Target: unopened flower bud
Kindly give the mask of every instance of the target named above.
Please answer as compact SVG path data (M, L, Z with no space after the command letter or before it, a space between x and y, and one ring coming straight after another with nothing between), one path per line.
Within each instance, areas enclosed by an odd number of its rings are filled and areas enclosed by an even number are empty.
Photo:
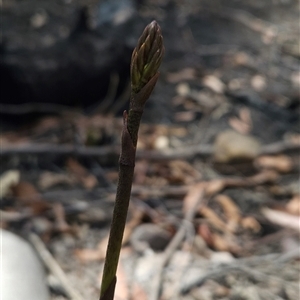
M134 50L132 55L131 64L131 80L132 92L136 94L144 87L157 72L159 67L161 63L164 52L163 39L160 27L156 21L152 21L144 30L144 31L139 39L137 46Z

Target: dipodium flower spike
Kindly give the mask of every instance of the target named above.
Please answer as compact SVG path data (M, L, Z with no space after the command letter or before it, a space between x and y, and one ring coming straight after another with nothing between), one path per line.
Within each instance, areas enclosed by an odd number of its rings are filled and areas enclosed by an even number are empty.
M139 127L145 104L152 92L158 79L159 74L158 70L161 63L164 52L163 39L160 27L156 21L152 21L145 29L138 41L137 45L132 54L130 69L131 77L131 88L130 107L128 113L125 111L123 115L123 127L121 148L121 152L119 162L119 178L111 227L105 261L100 294L100 300L113 300L116 281L116 273L122 242L129 203L134 171L136 149L138 136Z

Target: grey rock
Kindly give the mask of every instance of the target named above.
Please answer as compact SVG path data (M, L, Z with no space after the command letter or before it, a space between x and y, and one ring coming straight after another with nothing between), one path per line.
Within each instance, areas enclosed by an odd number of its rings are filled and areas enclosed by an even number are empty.
M0 229L1 246L0 250L1 260L0 282L1 290L1 300L14 300L18 299L27 300L49 300L50 298L44 270L34 250L30 244L16 235L6 230Z

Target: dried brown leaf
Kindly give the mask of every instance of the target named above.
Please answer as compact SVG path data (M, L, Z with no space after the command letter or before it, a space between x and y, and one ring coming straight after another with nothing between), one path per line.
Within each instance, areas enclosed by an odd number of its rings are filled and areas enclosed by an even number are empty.
M235 253L238 251L239 247L232 241L232 237L226 236L228 235L221 236L221 235L214 232L213 232L207 224L201 224L198 228L198 233L203 239L207 244L210 247L218 251L223 251Z
M300 216L300 195L296 195L286 204L286 208L287 212L291 213L291 214Z
M244 218L241 220L241 226L245 229L250 230L255 233L257 233L261 231L261 227L260 223L253 217L249 216Z
M21 181L16 185L11 187L12 193L15 198L17 198L18 202L22 205L26 205L24 206L29 207L32 209L33 214L39 214L47 210L51 207L49 203L48 203L42 199L40 194L37 190L31 183L23 181Z
M0 199L8 195L9 194L11 187L17 184L20 180L20 172L17 170L10 170L3 173L0 178Z
M215 228L223 232L227 232L228 230L227 225L213 210L206 206L204 206L199 209L199 213L204 217L205 217L210 224Z
M295 145L300 145L300 134L294 133L289 133L287 136L287 138L288 142L289 142Z
M210 197L218 193L223 190L226 186L226 180L222 179L216 179L204 183L205 185L205 195L206 197Z
M254 182L252 183L259 184L272 183L276 181L279 177L279 175L276 171L272 170L263 170L263 171L251 177L248 178L249 182Z
M105 259L107 246L109 237L108 233L98 244L96 249L76 249L74 252L75 256L82 262L97 261L101 261ZM140 223L142 218L144 215L143 211L136 210L132 218L128 223L125 228L124 234L123 236L122 245L126 244L128 241L134 228Z
M239 117L233 117L229 119L229 123L231 126L233 128L238 132L242 134L247 134L251 132L253 126L251 116L250 110L248 108L244 107L245 108L241 108L239 112Z
M68 171L73 174L78 181L87 189L92 189L98 184L98 180L97 179L94 175L89 173L89 171L76 160L72 158L69 158L66 163Z
M145 181L147 176L147 172L149 167L149 164L147 160L140 160L136 162L135 166L134 183L136 184L140 184L140 185L144 184Z
M230 117L228 123L229 121L229 125L238 132L242 134L246 134L250 133L251 129L251 127L246 123L240 120L239 118L235 117Z
M171 83L179 83L177 82L188 80L195 79L196 75L196 70L192 68L185 68L177 72L169 73L167 75L167 81Z
M227 225L228 229L232 232L236 232L238 228L241 218L241 212L239 208L233 201L231 198L225 195L218 195L215 199L222 207L222 208L227 219Z
M219 251L223 251L230 252L232 251L232 247L231 243L228 242L224 237L219 234L215 233L213 233L212 236L212 246L215 250Z
M300 217L298 216L291 215L291 214L280 211L267 208L263 208L262 211L263 215L271 222L280 226L293 229L297 231L300 231Z
M55 217L55 229L59 232L69 232L73 233L73 229L70 227L65 218L65 211L63 205L60 203L54 203L52 206L54 215Z
M32 130L35 135L39 135L39 136L46 133L48 131L53 130L51 131L56 130L58 133L61 129L62 125L62 119L58 117L44 117L37 122L32 129Z
M220 79L213 75L208 75L203 78L202 84L207 87L209 88L216 93L221 94L223 94L225 90L226 86L225 85Z
M73 185L75 182L70 176L66 174L62 174L46 171L41 174L38 183L38 185L40 189L45 190L60 184L67 185Z
M176 122L190 122L194 120L195 120L196 116L195 112L191 111L182 111L184 112L179 112L175 113L175 117L174 118Z
M101 240L98 244L96 249L77 249L73 252L77 259L78 259L83 263L93 261L101 261L105 259L107 245L108 243L108 234L106 237Z
M105 257L105 252L103 256L102 253L97 249L76 249L74 252L75 257L83 263L89 262L92 261L100 261L104 259Z
M252 62L252 58L245 52L238 52L233 56L234 60L234 63L238 66L249 66L250 62Z
M183 201L183 211L186 216L191 210L197 210L198 203L200 198L203 196L204 192L204 188L202 183L198 183L190 188L189 192L188 192Z
M213 246L213 234L210 229L208 225L206 224L200 224L198 227L198 233L210 248L211 247Z
M293 168L293 162L291 158L285 155L269 156L264 155L266 156L261 156L255 159L255 166L258 168L268 169L272 169L282 173L286 173L290 172Z
M40 199L40 194L34 186L30 183L25 181L22 181L17 184L11 187L13 194L13 196L24 202L34 199Z
M173 184L182 183L186 184L190 184L195 182L195 179L198 180L201 178L201 174L189 163L185 161L179 160L172 160L169 164L170 172L169 183Z

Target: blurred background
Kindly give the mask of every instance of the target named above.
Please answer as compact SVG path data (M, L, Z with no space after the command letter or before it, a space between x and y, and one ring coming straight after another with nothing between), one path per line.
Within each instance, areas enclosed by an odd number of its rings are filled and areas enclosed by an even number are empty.
M153 268L165 254L164 249L181 229L185 234L173 251L171 260L162 277L162 299L299 299L299 291L296 284L299 275L299 228L300 68L299 20L300 8L298 0L231 1L207 0L39 0L7 0L2 2L0 55L1 89L0 111L1 123L0 148L1 228L24 238L32 245L45 270L45 299L97 299L106 244L117 181L122 111L127 108L130 92L129 66L132 52L145 26L155 19L161 27L164 38L165 52L157 85L146 106L139 137L135 177L126 233L116 299L158 299L151 282L158 278L159 271ZM42 251L48 251L53 260L43 258ZM197 195L198 204L193 206L192 195Z

